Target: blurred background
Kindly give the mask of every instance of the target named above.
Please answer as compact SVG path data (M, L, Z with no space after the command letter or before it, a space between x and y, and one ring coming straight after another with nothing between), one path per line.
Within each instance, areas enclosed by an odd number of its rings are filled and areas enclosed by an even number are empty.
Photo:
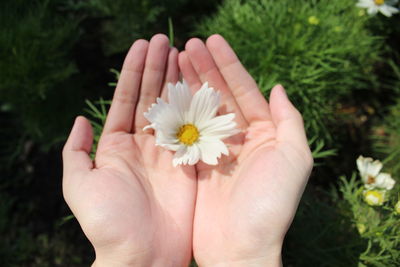
M62 197L61 181L62 175L61 151L76 115L84 115L93 121L98 138L125 54L135 39L142 38L148 39L158 32L169 34L172 44L181 49L190 37L205 38L214 33L220 33L227 39L258 83L266 97L273 85L279 82L285 86L291 99L302 113L316 164L294 222L286 238L284 250L284 266L400 266L400 212L394 209L400 195L400 57L399 53L400 25L399 14L389 17L379 14L372 16L364 9L356 7L356 0L206 0L200 1L174 0L2 0L0 4L0 266L89 266L95 257L93 251ZM371 205L365 201L360 177L357 172L356 160L359 155L369 156L382 161L385 169L397 182L380 205Z

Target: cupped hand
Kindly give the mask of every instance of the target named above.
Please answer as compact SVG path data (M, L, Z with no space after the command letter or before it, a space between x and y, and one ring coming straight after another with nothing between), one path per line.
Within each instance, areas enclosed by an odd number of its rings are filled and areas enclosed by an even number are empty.
M98 146L94 162L89 156L93 140L92 129L89 122L83 117L77 118L63 152L64 169L63 180L63 190L65 199L81 226L84 232L94 247L96 254L95 266L187 266L191 258L192 248L192 229L196 192L196 174L194 166L173 167L172 162L173 153L155 146L154 134L143 132L143 128L147 123L143 114L158 96L166 98L165 84L169 82L176 83L179 77L178 68L178 50L170 48L167 36L159 34L153 37L150 42L139 40L134 43L126 57L102 134Z
M230 151L229 157L222 157L216 167L203 164L197 164L198 185L193 234L193 247L195 260L201 266L279 266L281 262L281 249L284 237L292 220L312 168L313 160L308 146L301 115L290 102L282 86L278 85L273 88L268 103L261 94L255 82L244 68L226 41L219 35L213 35L204 43L198 39L192 39L187 42L185 49L179 56L179 65L185 79L194 90L207 80L213 88L221 91L223 98L220 113L235 112L236 121L243 133L226 140Z

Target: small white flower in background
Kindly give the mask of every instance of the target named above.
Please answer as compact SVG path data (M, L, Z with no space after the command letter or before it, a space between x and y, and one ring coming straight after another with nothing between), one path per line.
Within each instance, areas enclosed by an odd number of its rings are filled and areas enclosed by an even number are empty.
M369 190L363 192L364 198L364 200L368 205L373 206L381 206L385 201L385 196L386 192L383 190Z
M373 160L372 158L368 157L359 156L357 160L357 166L364 185L368 189L372 189L376 188L386 190L390 190L394 187L395 181L390 174L386 173L380 173L383 166L379 160Z
M144 115L151 124L145 127L143 130L151 128L155 130L156 144L169 150L176 151L173 160L173 166L184 164L194 165L200 160L211 165L216 165L221 154L228 155L229 153L227 146L220 140L231 136L239 132L236 128L236 123L234 122L235 114L232 113L219 116L216 116L219 106L220 98L220 94L212 88L206 83L192 96L190 89L187 84L178 82L176 85L168 84L168 103L157 97L157 103L153 104Z
M359 0L357 4L356 5L361 8L366 8L369 15L374 15L378 13L379 12L388 17L390 17L394 14L398 13L399 9L393 6L393 5L397 4L398 0Z

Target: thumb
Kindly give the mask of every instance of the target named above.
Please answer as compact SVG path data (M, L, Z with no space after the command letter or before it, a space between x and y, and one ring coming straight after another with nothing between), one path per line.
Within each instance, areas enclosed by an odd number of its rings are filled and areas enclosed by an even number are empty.
M89 121L82 116L78 116L75 120L73 127L66 143L63 150L63 165L64 179L73 178L77 172L85 172L91 170L93 167L93 163L90 158L89 154L91 150L93 142L93 133L92 128Z
M280 85L276 85L272 90L270 96L270 107L272 119L277 129L277 140L283 142L289 143L297 147L309 149L307 139L305 132L303 121L302 117L300 113L293 105L288 98L284 88Z

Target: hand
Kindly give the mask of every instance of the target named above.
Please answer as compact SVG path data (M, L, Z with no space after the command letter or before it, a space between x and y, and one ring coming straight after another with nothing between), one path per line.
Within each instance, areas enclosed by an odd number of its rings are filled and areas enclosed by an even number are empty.
M84 117L78 117L63 151L64 168L63 181L63 190L65 199L97 253L94 266L187 266L190 262L192 250L192 229L196 190L196 174L194 166L188 166L175 168L172 164L172 153L155 146L154 135L141 131L147 123L143 114L158 96L166 98L165 82L176 83L179 77L178 68L178 51L174 48L169 48L168 38L160 34L154 36L150 42L139 40L134 43L126 57L102 135L99 141L94 163L89 156L93 139L92 129L89 122Z
M187 42L185 49L179 56L179 65L185 79L192 88L199 88L202 82L208 81L211 86L221 91L223 100L221 113L235 112L238 126L244 133L226 141L230 148L230 156L222 158L216 167L203 164L197 164L198 185L193 234L193 247L195 260L201 266L281 266L281 249L284 237L292 220L313 165L313 160L308 146L301 115L289 101L282 86L278 85L273 88L269 104L262 96L255 82L243 67L234 52L221 36L214 35L207 39L206 46L200 39L192 39Z

